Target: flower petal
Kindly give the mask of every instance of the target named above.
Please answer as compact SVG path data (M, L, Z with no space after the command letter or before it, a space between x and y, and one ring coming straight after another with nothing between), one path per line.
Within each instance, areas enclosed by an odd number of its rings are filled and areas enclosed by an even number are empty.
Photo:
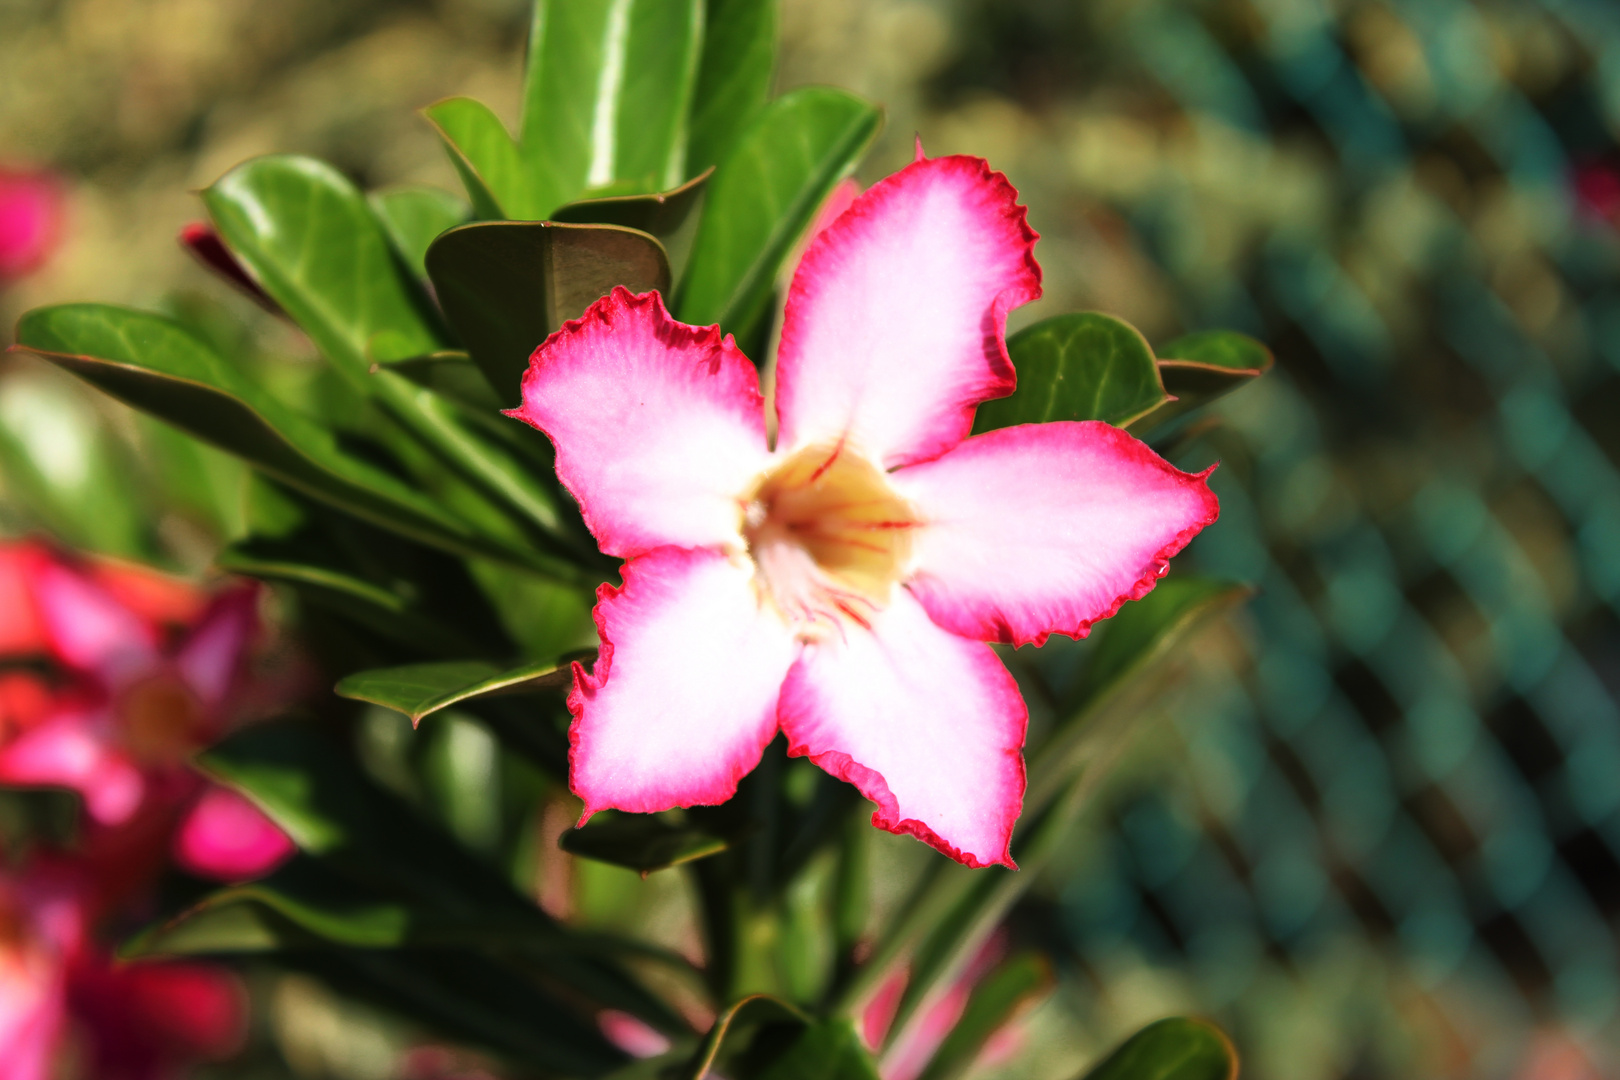
M872 823L893 832L912 834L968 866L1013 865L1008 846L1026 785L1021 751L1028 713L1014 680L988 645L956 636L936 626L908 593L897 589L894 602L877 616L869 630L853 625L843 637L808 645L782 687L779 716L793 755L807 755L821 768L855 786L878 806Z
M175 834L174 851L177 863L187 871L202 877L232 883L238 883L258 878L272 871L294 853L295 845L283 831L249 800L231 789L210 785L189 810Z
M145 795L143 776L133 763L93 730L94 719L80 713L65 713L44 721L0 749L0 783L67 787L80 793L90 817L102 825L119 825L131 818Z
M812 242L794 277L786 305L778 365L779 446L790 448L849 438L864 455L889 467L936 457L968 435L977 403L1011 393L1015 382L1003 339L1006 312L1040 296L1040 270L1031 253L1036 238L1009 182L980 159L959 156L920 160L870 188Z
M754 366L717 327L695 328L672 320L656 292L634 296L620 286L546 340L535 352L523 383L524 405L508 413L543 431L555 444L558 477L579 502L586 522L605 553L627 559L664 545L692 547L732 543L738 539L744 495L750 479L767 464L763 407Z
M51 560L41 567L35 585L35 596L55 657L70 667L94 674L104 682L121 681L156 662L158 654L157 634L148 623L123 606L100 585L66 565Z
M45 652L48 646L46 630L33 595L33 583L48 557L38 545L24 541L0 545L0 655L25 655Z
M722 802L734 793L739 779L754 767L776 730L776 702L782 681L799 648L783 620L759 599L748 571L715 552L660 548L625 565L623 588L600 587L595 615L603 645L592 674L574 664L575 687L567 702L575 718L570 731L571 787L585 803L585 817L606 807L642 813Z
M182 679L205 706L214 707L224 698L242 667L243 659L257 627L258 588L248 585L228 591L216 597L178 652L175 662Z
M895 488L913 504L925 524L913 533L913 576L907 585L937 624L966 637L1019 644L1043 642L1051 632L1083 637L1093 622L1109 617L1125 602L1150 592L1171 558L1219 514L1218 502L1204 480L1208 473L1188 474L1175 468L1134 437L1103 422L1027 424L972 437L944 456L890 475Z

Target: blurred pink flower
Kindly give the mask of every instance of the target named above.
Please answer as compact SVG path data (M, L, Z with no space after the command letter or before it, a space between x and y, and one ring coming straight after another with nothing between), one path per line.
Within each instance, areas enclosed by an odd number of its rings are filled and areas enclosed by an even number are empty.
M23 171L0 168L0 282L21 277L38 268L58 245L62 230L64 197L60 182L51 174L41 171Z
M243 680L245 658L257 632L257 586L234 586L212 596L151 571L105 561L74 560L40 543L25 541L0 545L0 655L47 658L62 679L56 687L26 679L0 683L0 784L66 787L80 793L93 829L119 832L134 871L132 848L141 847L159 861L177 822L175 855L187 871L222 880L241 881L267 872L292 853L292 843L247 800L211 787L188 766L190 755L224 733Z
M236 978L222 968L192 963L116 964L92 942L90 933L95 920L118 896L104 893L105 883L93 861L36 856L19 870L0 870L0 1076L7 1080L44 1080L57 1074L55 1058L70 1024L82 1037L87 1074L101 1080L164 1080L180 1062L219 1059L237 1050L245 1033L245 995Z

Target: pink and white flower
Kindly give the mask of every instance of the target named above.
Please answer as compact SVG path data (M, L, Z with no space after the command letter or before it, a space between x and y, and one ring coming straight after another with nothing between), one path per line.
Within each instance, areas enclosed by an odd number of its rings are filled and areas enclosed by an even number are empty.
M672 321L659 296L616 290L550 337L533 355L516 415L552 438L558 470L604 553L625 559L623 587L601 587L595 614L603 645L593 670L574 665L571 783L588 816L606 807L641 813L726 800L780 729L794 753L853 784L875 803L874 825L914 835L968 865L1012 864L1008 845L1025 786L1022 751L1027 715L1018 687L987 642L1042 643L1051 632L1083 637L1091 625L1152 588L1172 556L1219 513L1202 475L1182 473L1126 433L1100 422L1023 425L969 437L976 405L1015 388L1003 332L1008 311L1041 295L1034 234L1010 184L979 158L920 159L867 191L811 242L791 283L779 348L774 447L754 368L728 335Z

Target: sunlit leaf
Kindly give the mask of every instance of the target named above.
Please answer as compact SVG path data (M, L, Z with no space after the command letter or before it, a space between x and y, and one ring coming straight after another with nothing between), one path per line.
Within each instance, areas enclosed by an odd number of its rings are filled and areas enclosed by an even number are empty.
M688 176L722 161L769 97L775 64L777 0L708 0L705 18L702 63L692 105L687 160Z
M598 816L592 824L564 832L559 839L559 846L572 854L638 871L644 874L697 860L726 850L732 843L729 839L695 827L674 825L654 815L622 814L609 817Z
M1007 339L1007 349L1017 375L1017 389L1011 396L982 403L977 412L974 428L979 432L1025 423L1100 420L1122 427L1166 402L1167 397L1151 347L1136 329L1121 320L1093 311L1056 316L1025 328Z
M446 549L511 557L505 548L492 547L465 525L395 477L341 450L330 432L282 406L177 323L155 315L108 306L81 304L39 309L25 315L18 328L18 346L46 358L109 394L244 460L290 486L383 527Z
M703 34L703 0L538 0L532 18L519 144L540 217L580 197L588 190L627 180L644 192L672 188L684 181L685 125L696 79Z
M501 121L482 103L471 98L454 97L437 102L423 110L423 114L439 135L453 164L462 180L476 216L485 221L505 218L536 219L547 210L537 200L517 146Z
M368 200L381 222L397 254L419 278L426 279L424 260L429 245L443 232L470 219L473 211L465 200L437 188L411 185L391 187L368 194Z
M1084 1074L1082 1080L1236 1080L1239 1066L1236 1052L1224 1033L1207 1021L1185 1018L1168 1018L1151 1024L1126 1041L1103 1061Z
M270 155L242 163L201 193L222 239L255 280L311 337L324 354L357 384L363 383L371 361L370 342L385 332L403 355L423 355L445 345L436 335L416 289L396 261L387 236L363 195L344 177L322 161L289 155Z
M504 670L484 661L454 661L413 665L362 672L346 677L337 684L335 691L339 696L381 705L408 715L414 725L428 715L468 699L499 693L510 693L560 687L567 683L569 670L567 661L551 659Z
M620 284L638 293L653 289L668 290L668 261L661 244L649 234L617 226L560 224L548 222L483 222L456 228L439 237L428 251L426 264L446 316L500 398L510 406L519 403L521 379L533 351L565 320L578 317L590 303Z
M881 126L881 113L872 105L844 91L808 86L778 97L762 109L719 166L711 183L675 308L678 319L696 325L717 324L744 340L764 314L783 263L833 186L853 169Z

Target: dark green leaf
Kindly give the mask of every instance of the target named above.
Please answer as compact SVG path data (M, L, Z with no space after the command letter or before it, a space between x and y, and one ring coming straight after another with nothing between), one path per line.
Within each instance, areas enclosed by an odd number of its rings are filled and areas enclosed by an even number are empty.
M288 833L304 852L323 859L332 872L376 890L391 902L407 905L407 918L433 929L487 923L501 928L512 941L548 943L541 953L547 974L608 1006L623 1009L663 1029L678 1031L684 1026L671 1009L610 962L583 955L571 943L574 939L503 878L362 773L353 761L310 723L280 722L244 728L199 756L198 765L212 777L242 792Z
M835 184L852 170L881 126L881 113L872 105L844 91L807 86L770 101L719 166L712 180L675 307L679 319L699 326L716 323L743 340L764 315L781 266Z
M1077 696L1070 703L1071 710L1082 708L1104 697L1136 674L1156 662L1185 640L1188 633L1210 616L1233 608L1252 594L1250 588L1230 582L1182 574L1164 577L1145 597L1125 604L1103 627Z
M610 817L598 816L596 823L565 832L558 839L562 849L579 856L636 870L644 874L697 860L726 850L732 843L729 839L695 827L674 825L656 816L639 814L623 814Z
M604 1040L588 1009L524 971L494 958L462 951L434 950L327 950L291 954L278 958L279 965L308 973L341 995L370 1002L427 1024L455 1041L485 1047L524 1066L519 1075L596 1077L624 1063L627 1057Z
M692 175L723 160L759 109L763 108L769 96L775 63L777 0L708 0L705 18L702 62L692 107L687 160L687 174Z
M295 489L384 527L446 549L511 557L505 548L493 548L464 524L395 477L340 449L330 432L284 407L213 353L211 349L178 324L159 316L102 305L66 305L27 313L18 326L18 346L46 358L110 394L244 460Z
M694 1057L680 1074L681 1080L705 1080L719 1056L736 1048L728 1043L761 1024L780 1025L809 1028L810 1018L794 1006L779 998L762 994L753 994L738 1000L719 1014Z
M1219 330L1199 332L1179 338L1162 347L1158 366L1165 388L1175 398L1132 423L1131 432L1139 435L1168 424L1263 375L1273 364L1272 354L1263 344L1240 333Z
M1085 1074L1083 1080L1235 1080L1238 1075L1238 1059L1232 1044L1220 1030L1207 1021L1185 1018L1168 1018L1151 1024L1130 1038L1104 1060Z
M1012 956L997 966L975 986L960 1018L942 1041L919 1080L955 1080L969 1070L986 1043L1028 1003L1049 991L1054 979L1050 961L1041 953L1030 951Z
M642 232L616 226L559 224L548 222L486 222L464 226L445 233L430 248L425 262L446 316L501 399L516 403L530 355L562 322L579 316L590 303L620 284L636 292L668 289L668 260L659 241Z
M575 224L610 224L635 229L663 239L678 230L701 198L705 186L712 172L712 167L677 188L665 192L595 198L570 203L559 208L549 217L554 221Z
M535 5L529 43L520 144L534 198L543 216L591 189L627 180L643 192L671 188L684 180L685 124L696 78L703 33L703 0L540 0Z
M368 200L381 222L396 252L419 278L426 278L424 259L429 245L441 233L470 219L473 212L465 200L436 188L421 186L397 186L370 193Z
M1093 311L1056 316L1023 329L1008 339L1007 348L1017 375L1017 389L1011 396L980 405L974 427L979 432L1025 423L1100 420L1122 427L1168 400L1151 348L1138 330L1121 320Z
M357 385L363 385L370 362L372 339L385 333L396 355L424 355L441 347L413 285L401 272L380 223L359 191L331 167L314 159L285 155L255 158L233 169L201 194L223 240L252 276L310 336L325 355Z
M569 670L567 661L551 659L504 670L484 661L455 661L411 665L363 672L346 677L337 684L335 691L339 696L381 705L406 714L415 726L428 715L471 698L500 693L512 693L559 687L567 683Z
M476 216L484 220L498 220L506 217L533 220L544 215L545 210L535 198L526 168L516 144L500 120L481 102L466 97L455 97L442 100L424 109L423 114L440 136L452 163L463 181Z
M742 1074L746 1080L878 1080L877 1067L852 1023L845 1020L831 1020L819 1023L806 1029L762 1070Z
M471 413L498 414L502 406L482 371L465 352L445 351L421 357L414 357L390 363L389 370L463 407Z

